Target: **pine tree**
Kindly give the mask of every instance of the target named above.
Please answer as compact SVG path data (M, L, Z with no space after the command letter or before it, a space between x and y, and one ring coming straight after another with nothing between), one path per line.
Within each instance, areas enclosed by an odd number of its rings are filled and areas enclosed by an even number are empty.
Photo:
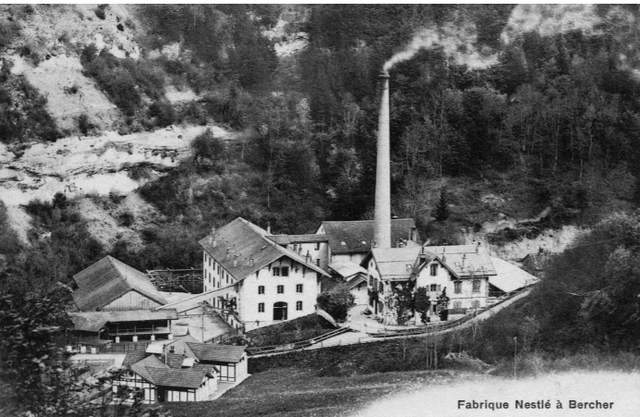
M434 210L434 216L437 221L445 221L450 217L451 213L449 209L449 203L447 194L445 188L442 188L440 192L440 197L438 201Z

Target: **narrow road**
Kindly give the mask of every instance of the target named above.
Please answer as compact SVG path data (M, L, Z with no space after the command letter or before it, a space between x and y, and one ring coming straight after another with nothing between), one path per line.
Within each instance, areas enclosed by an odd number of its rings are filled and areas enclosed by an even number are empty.
M423 337L437 335L468 328L491 317L503 309L530 294L532 288L530 288L514 296L470 319L461 324L447 329L417 334L375 337L365 332L375 330L375 327L366 324L349 322L343 324L343 327L349 327L353 331L342 334L304 348L297 349L294 351L320 349L329 347L350 345L394 339ZM281 350L281 351L252 355L253 358L278 355L289 353L295 350ZM377 329L382 329L385 327L379 324Z

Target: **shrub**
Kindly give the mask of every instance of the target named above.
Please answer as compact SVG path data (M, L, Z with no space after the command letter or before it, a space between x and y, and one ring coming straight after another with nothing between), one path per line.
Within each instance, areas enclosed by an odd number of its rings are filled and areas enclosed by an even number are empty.
M89 117L86 113L82 113L78 118L78 127L81 133L85 136L89 134L92 129L96 128L96 126L90 121Z
M348 314L349 309L355 305L355 298L348 288L345 284L340 284L319 295L317 299L318 305L338 321L344 321Z
M199 135L193 140L191 145L194 153L194 159L196 167L202 170L208 171L211 170L218 172L222 172L223 165L221 163L222 160L226 158L226 146L223 140L215 137L209 128L205 132Z
M155 119L155 125L159 127L165 127L171 125L175 122L175 112L172 106L169 102L162 100L156 100L149 108L149 116Z

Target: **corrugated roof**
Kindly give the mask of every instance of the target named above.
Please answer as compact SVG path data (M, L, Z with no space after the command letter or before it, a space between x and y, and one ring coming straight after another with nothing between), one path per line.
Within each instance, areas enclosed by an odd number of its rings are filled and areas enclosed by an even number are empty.
M375 260L379 273L384 280L396 281L403 280L409 280L413 271L418 256L421 252L421 247L407 247L403 248L376 248L372 249L372 255Z
M476 276L495 276L496 272L490 256L482 246L474 245L453 245L451 246L428 246L424 249L433 253L445 264L460 278L470 278Z
M351 277L359 273L363 274L367 273L366 269L357 264L353 262L347 261L341 261L337 262L333 262L327 266L341 276L345 278Z
M196 389L201 386L206 376L207 372L199 369L161 369L153 367L146 367L147 371L152 377L157 386L180 388L192 388Z
M198 242L207 253L219 263L238 281L282 257L286 256L307 267L323 275L329 275L312 262L308 262L302 257L268 239L266 231L240 217L234 220Z
M222 362L227 363L231 362L236 363L243 357L245 350L245 346L221 345L213 344L191 343L187 343L190 348L195 354L200 361L217 362Z
M178 317L175 309L167 310L138 310L116 311L90 312L72 312L68 313L73 321L75 330L97 332L108 323L117 323L143 321L166 320L176 320Z
M280 245L285 245L293 243L308 243L327 242L328 239L326 235L318 234L303 234L299 235L267 235L266 237L276 243Z
M107 256L73 276L78 288L73 294L74 302L80 311L94 311L112 302L132 290L141 294L160 304L166 304L166 300L162 297L146 275L135 269L110 256Z
M372 247L374 220L365 220L363 221L328 221L322 222L323 229L328 238L330 249L333 254L362 253L368 253ZM413 219L410 218L406 219L391 219L391 242L394 246L397 239L406 239L410 242L409 238L411 233L412 228L415 228L415 223ZM417 239L420 240L416 230Z
M510 292L537 283L539 279L514 265L506 261L499 258L491 257L491 259L495 268L497 275L489 277L489 283L505 292Z

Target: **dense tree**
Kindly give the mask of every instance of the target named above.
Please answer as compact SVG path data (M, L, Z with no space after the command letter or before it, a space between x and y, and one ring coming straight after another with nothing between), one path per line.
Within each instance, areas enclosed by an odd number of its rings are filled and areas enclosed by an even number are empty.
M344 321L347 317L349 309L355 305L355 298L348 288L345 284L340 284L335 286L330 290L320 294L317 299L318 305L328 313L335 319L339 321Z
M632 215L614 214L596 225L592 231L578 238L572 247L551 262L549 273L537 290L540 306L542 343L566 347L587 343L608 347L633 347L640 339L639 325L640 321L640 271L637 266L640 255L640 218L637 213Z

